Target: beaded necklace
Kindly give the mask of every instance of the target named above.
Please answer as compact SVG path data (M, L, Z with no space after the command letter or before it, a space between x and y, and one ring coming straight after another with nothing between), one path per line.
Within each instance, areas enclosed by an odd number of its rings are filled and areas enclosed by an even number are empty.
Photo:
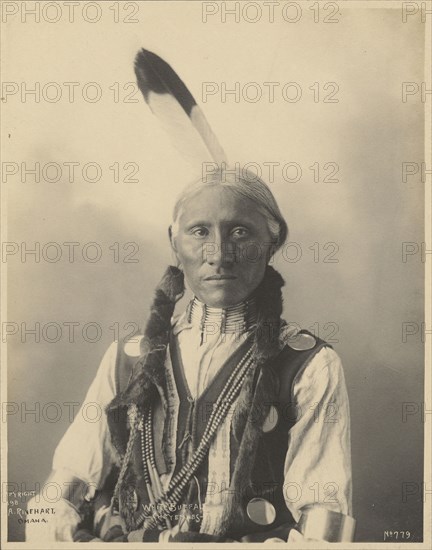
M188 307L187 314L188 322L193 323L199 326L202 333L204 333L207 327L211 327L211 332L213 335L215 326L221 334L242 334L256 326L257 320L257 308L255 299L251 299L226 308L217 308L211 307L195 298L190 303Z

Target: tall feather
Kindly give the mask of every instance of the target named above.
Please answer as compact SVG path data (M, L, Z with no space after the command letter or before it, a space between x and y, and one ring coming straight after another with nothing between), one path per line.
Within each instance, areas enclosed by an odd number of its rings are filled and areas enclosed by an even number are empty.
M201 109L184 83L168 63L152 52L143 49L137 53L135 61L135 71L138 85L143 95L145 100L168 134L177 150L188 160L194 164L209 160L215 161L219 165L227 162L225 154L217 138L213 132Z

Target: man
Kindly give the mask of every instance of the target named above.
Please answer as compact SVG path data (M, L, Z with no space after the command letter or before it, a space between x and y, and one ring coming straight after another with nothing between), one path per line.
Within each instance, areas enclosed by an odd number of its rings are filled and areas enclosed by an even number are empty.
M205 182L200 180L186 189L176 203L169 239L179 265L168 269L157 290L145 332L139 344L135 341L110 346L84 401L99 403L105 412L99 423L86 423L79 414L56 449L50 480L69 488L57 504L55 519L47 524L45 531L29 525L27 540L68 540L169 541L261 541L270 539L291 540L302 536L294 529L299 519L317 509L349 516L351 512L351 472L349 407L341 363L336 353L324 342L303 331L296 335L282 319L282 277L268 264L274 252L284 244L288 229L274 198L265 183L250 173L235 174L218 170ZM194 295L186 310L173 321L174 306L185 291L183 278ZM85 509L93 508L88 522Z

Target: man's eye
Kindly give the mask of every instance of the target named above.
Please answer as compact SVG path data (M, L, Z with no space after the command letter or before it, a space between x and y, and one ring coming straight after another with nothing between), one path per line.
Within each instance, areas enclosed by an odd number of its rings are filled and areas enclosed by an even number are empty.
M243 238L247 236L249 233L249 232L246 228L242 227L237 227L232 231L232 235L235 237L239 238Z
M204 227L193 228L192 233L193 235L200 238L204 237L208 235L208 230Z

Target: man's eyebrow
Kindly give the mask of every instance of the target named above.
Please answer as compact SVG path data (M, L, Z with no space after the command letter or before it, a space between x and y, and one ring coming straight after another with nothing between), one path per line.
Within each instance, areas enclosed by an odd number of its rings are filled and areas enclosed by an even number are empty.
M241 225L249 228L255 225L249 220L242 219L238 218L232 218L234 219L222 220L221 223L222 225L229 226L236 226ZM195 220L194 219L186 221L185 226L189 228L196 226L204 226L209 227L214 226L212 222L201 219L197 219Z
M200 219L195 220L191 219L193 220L186 221L185 226L189 228L191 227L198 226L211 226L212 224L211 222Z

